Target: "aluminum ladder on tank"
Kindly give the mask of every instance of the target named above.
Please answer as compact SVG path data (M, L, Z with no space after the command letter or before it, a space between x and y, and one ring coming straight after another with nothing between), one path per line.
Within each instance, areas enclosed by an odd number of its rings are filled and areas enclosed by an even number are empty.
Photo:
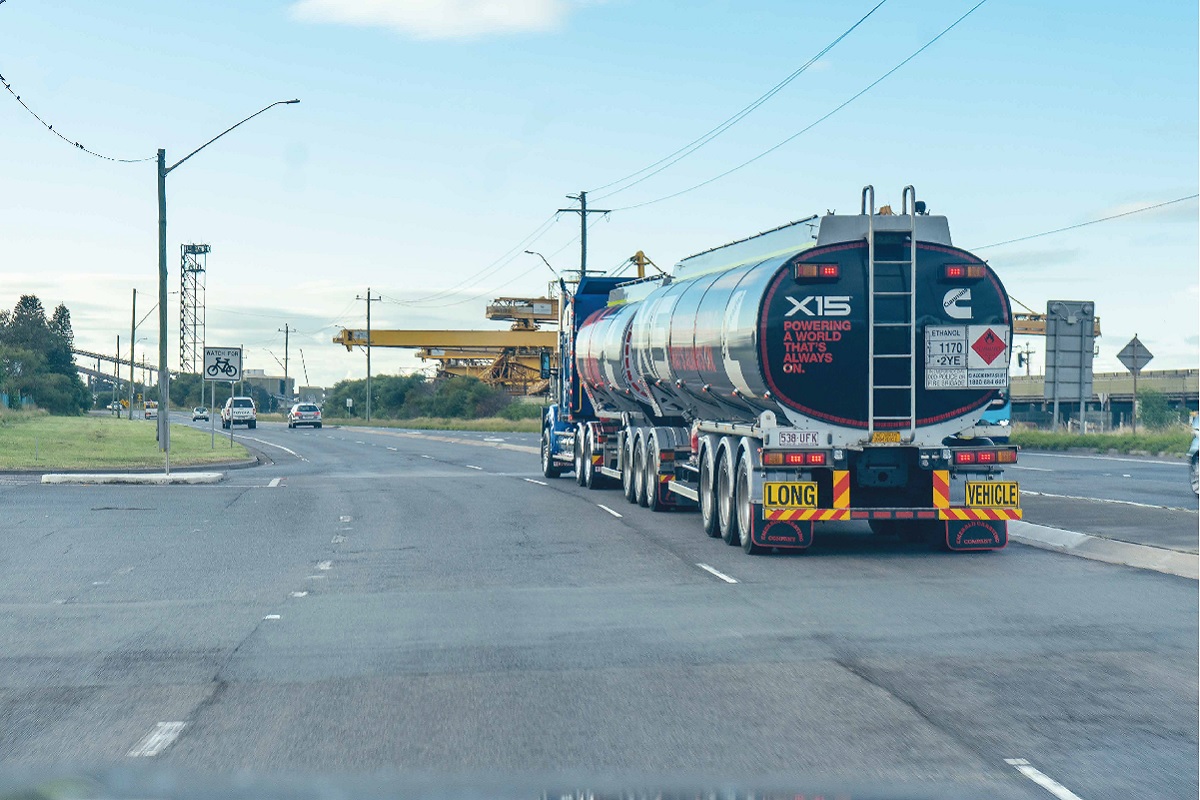
M914 187L910 185L903 189L901 218L907 218L907 227L888 226L884 233L892 235L907 234L908 259L880 260L876 258L877 239L875 202L873 186L864 187L862 197L862 212L868 219L868 405L868 436L873 439L879 422L905 422L908 430L906 440L913 441L916 430L916 292L915 288L916 266L916 200ZM908 335L908 353L879 352L877 333L882 329L901 329ZM908 304L906 320L877 319L876 304L878 299L891 297L906 298ZM877 367L882 362L906 359L908 368L906 382L877 383ZM907 414L892 413L877 416L876 408L880 393L896 393L907 391ZM893 267L898 269L901 287L882 290L878 287L879 267Z

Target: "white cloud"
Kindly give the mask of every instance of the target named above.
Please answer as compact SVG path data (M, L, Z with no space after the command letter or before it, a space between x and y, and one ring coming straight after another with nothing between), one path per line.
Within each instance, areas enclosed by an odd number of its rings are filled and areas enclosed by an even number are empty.
M421 39L461 39L533 31L553 30L559 25L567 10L567 0L297 0L290 9L294 18L309 22L332 23L370 27L383 27Z

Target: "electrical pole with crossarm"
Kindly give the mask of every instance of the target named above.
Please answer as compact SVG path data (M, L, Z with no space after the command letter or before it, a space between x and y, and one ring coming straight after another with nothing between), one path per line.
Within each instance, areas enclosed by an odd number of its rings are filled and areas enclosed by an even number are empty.
M371 418L371 306L372 302L377 302L383 299L379 296L372 297L369 286L365 297L360 296L356 296L356 300L365 300L367 304L367 312L366 316L367 324L367 341L366 348L367 362L366 395L366 409L365 414L367 423Z
M587 246L588 214L593 213L608 214L611 210L597 209L588 209L587 204L587 191L580 191L578 195L567 195L569 199L579 200L580 208L558 209L559 213L576 213L580 215L581 229L580 239L581 243L580 278L586 277L587 267Z

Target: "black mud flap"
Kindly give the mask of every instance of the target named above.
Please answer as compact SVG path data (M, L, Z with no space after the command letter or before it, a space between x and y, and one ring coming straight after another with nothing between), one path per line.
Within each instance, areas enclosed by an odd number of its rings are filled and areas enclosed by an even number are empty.
M752 539L753 543L762 547L775 547L785 549L803 549L809 547L813 540L813 521L770 521L763 518L760 506L756 505L753 508L753 524Z
M946 522L947 529L946 540L947 548L952 551L979 551L1003 549L1007 543L1007 522L1002 520L955 520Z

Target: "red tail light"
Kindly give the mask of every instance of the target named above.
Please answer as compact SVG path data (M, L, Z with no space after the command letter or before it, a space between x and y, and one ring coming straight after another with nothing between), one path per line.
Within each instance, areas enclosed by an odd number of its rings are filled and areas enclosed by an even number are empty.
M976 463L976 453L972 451L957 451L954 456L954 460L956 464L969 464Z
M996 463L997 459L997 455L995 451L979 451L976 455L976 462L982 464L989 464Z
M943 266L943 278L946 280L956 281L967 280L976 280L985 277L986 273L986 267L982 265L956 265L952 264Z
M817 264L799 263L795 265L795 272L794 276L796 280L827 279L837 279L840 275L840 268L837 263L823 264Z
M806 463L809 465L824 465L826 462L826 454L823 452L811 452L806 455Z

